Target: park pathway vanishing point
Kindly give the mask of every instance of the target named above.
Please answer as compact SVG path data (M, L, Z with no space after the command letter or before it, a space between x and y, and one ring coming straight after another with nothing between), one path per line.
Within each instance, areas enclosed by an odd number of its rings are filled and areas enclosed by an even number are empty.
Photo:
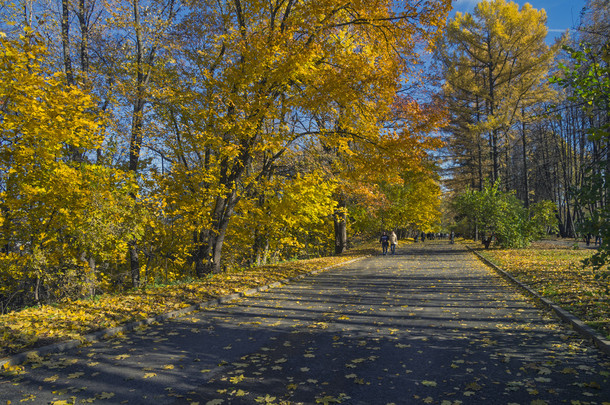
M17 375L0 377L0 403L47 403L156 404L379 404L610 404L610 358L588 344L547 312L538 308L459 245L449 245L446 241L404 246L393 256L372 257L245 298L222 304L160 324L149 326L114 339L32 361Z

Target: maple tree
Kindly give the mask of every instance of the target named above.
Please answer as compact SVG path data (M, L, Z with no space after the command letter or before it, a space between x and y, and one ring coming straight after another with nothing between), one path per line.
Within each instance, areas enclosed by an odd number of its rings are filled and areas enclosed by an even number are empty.
M50 71L41 63L47 52L39 37L27 27L18 39L0 38L0 88L2 103L2 141L0 148L1 191L0 198L2 252L1 257L2 286L0 290L5 306L16 296L23 302L28 302L30 293L37 301L43 300L43 293L53 296L88 294L99 283L95 260L115 260L121 249L130 224L129 203L124 198L135 188L131 178L118 171L90 163L85 159L78 161L72 160L73 150L94 151L100 144L100 117L91 112L95 109L92 97L74 87L65 85L62 73Z
M416 58L415 35L431 41L447 10L447 3L429 7L406 2L400 13L393 10L389 3L381 2L374 8L370 3L326 1L313 4L288 1L274 6L236 1L225 4L200 3L181 24L182 42L171 53L173 60L185 62L170 65L167 76L173 85L160 97L159 116L173 132L163 137L164 156L172 165L172 183L189 197L181 197L182 204L193 204L181 211L193 216L192 258L198 275L219 271L223 244L232 218L242 200L252 197L260 198L259 186L276 174L280 157L317 145L352 159L363 151L363 146L387 143L380 126L389 112L396 95L396 83L408 67L404 61ZM402 145L396 138L391 146ZM284 181L289 183L291 176L284 176ZM403 151L409 148L406 142L402 146Z

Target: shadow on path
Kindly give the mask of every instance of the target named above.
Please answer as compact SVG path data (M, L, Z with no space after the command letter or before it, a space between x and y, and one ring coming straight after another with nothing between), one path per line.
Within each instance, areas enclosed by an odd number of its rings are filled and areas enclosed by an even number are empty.
M604 403L610 401L610 359L588 345L550 315L536 307L459 246L438 242L402 247L397 255L374 257L252 296L139 330L124 337L30 363L21 374L0 378L0 403L21 400L35 394L34 402L45 403L55 400L140 404L235 404L274 403L417 404L421 403L456 404Z

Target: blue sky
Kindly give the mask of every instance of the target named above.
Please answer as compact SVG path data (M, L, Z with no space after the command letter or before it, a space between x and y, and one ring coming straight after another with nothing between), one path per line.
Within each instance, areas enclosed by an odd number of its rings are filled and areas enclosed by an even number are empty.
M585 2L584 0L532 0L528 1L518 0L512 0L521 6L526 3L530 3L535 9L545 9L547 14L547 25L549 29L549 38L547 39L552 41L553 38L560 35L567 29L573 28L578 23L580 12ZM453 4L454 11L467 12L472 12L479 0L455 0Z

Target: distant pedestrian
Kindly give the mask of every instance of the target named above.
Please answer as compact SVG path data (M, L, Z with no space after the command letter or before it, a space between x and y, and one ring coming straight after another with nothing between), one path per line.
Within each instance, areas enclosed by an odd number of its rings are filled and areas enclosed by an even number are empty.
M395 250L397 243L397 236L395 232L393 231L392 231L389 238L390 240L390 246L391 254L393 255L395 254Z
M454 240L455 236L454 231L451 231L450 236L450 244L454 244Z
M426 235L424 232L421 232L421 242L423 243L425 241Z
M388 251L389 241L389 237L385 231L384 231L381 237L380 238L380 242L382 246L382 249L383 255L386 255Z

